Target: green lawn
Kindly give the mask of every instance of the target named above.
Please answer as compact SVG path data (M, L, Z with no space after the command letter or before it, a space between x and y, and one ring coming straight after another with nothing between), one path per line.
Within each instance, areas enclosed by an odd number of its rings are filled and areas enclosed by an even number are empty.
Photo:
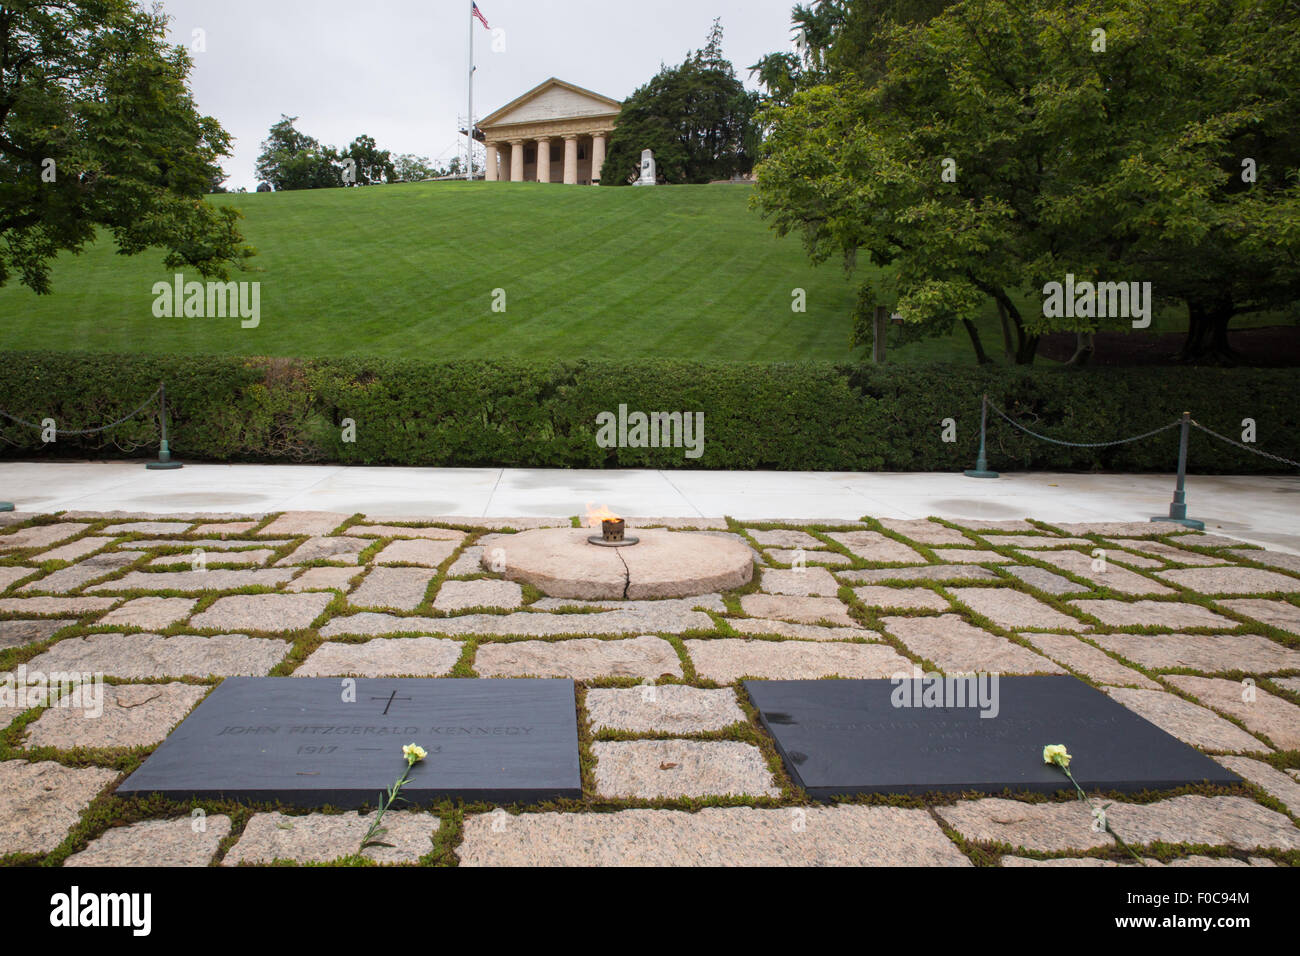
M253 271L233 278L261 282L261 324L244 330L236 318L154 318L153 283L171 278L159 250L122 258L107 235L79 257L62 256L53 269L54 294L38 297L14 281L0 291L0 348L289 356L368 356L440 359L504 357L677 357L716 360L852 360L862 353L847 347L855 285L837 261L813 268L796 238L778 239L748 204L750 187L729 185L635 188L567 188L556 185L453 182L212 197L242 209L244 234L259 250ZM951 336L912 343L889 351L891 363L973 362L970 341L960 325ZM988 353L1001 362L1001 332L991 301L976 319ZM1151 332L1185 329L1184 312L1158 312ZM792 312L791 293L806 289L806 313ZM491 311L495 289L505 289L507 312ZM1036 308L1037 298L1021 297L1025 308ZM1265 324L1265 317L1235 325Z
M121 258L107 236L79 257L63 256L53 271L54 294L40 297L13 282L0 291L0 348L305 356L474 357L678 357L735 360L851 359L847 337L854 292L838 263L812 268L796 239L779 240L747 205L749 187L571 188L525 184L429 183L355 189L213 197L243 210L245 237L259 249L254 272L233 277L261 282L261 323L257 329L241 329L238 319L154 318L152 285L170 278L159 251ZM797 287L807 290L807 313L793 313L790 293ZM491 311L493 289L506 290L507 313Z

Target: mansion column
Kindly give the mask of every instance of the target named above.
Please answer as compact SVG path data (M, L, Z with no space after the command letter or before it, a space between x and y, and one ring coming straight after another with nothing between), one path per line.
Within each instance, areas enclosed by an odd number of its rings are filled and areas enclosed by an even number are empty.
M511 182L522 182L524 179L524 169L525 155L524 144L522 140L515 140L511 142Z
M492 182L497 181L498 177L498 162L497 145L494 143L486 143L486 158L485 181Z
M607 133L597 133L593 135L592 166L591 180L594 185L600 183L602 169L606 155Z
M565 135L564 140L565 144L564 167L564 185L576 185L578 172L578 139L576 135Z
M549 183L551 170L550 141L547 137L537 140L536 144L537 154L537 183Z

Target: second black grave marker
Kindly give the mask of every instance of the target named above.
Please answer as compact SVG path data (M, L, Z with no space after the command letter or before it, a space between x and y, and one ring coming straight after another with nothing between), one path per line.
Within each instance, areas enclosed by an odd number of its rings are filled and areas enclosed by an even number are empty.
M817 800L860 793L999 792L1004 790L1049 793L1073 788L1062 772L1041 760L1044 745L1065 744L1073 758L1070 770L1083 788L1123 792L1169 789L1201 783L1230 786L1241 782L1239 777L1099 691L1071 676L1011 676L998 679L995 716L981 717L981 706L895 706L896 699L922 703L924 685L909 680L911 693L894 694L901 684L891 680L844 680L744 681L744 687L777 746L791 778ZM982 712L993 714L993 701Z
M378 795L396 780L405 765L401 747L412 742L423 747L429 755L413 767L398 808L426 805L448 797L502 803L529 803L581 796L576 705L572 679L356 679L352 688L339 678L238 678L226 678L116 791L124 796L158 793L176 800L209 799L278 803L303 808L330 806L346 809L377 805Z

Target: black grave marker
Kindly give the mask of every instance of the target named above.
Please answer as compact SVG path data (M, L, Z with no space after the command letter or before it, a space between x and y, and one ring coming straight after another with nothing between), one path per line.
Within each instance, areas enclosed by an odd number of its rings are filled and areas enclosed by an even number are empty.
M413 768L397 808L425 805L447 797L503 803L528 803L581 795L575 693L572 679L367 679L238 677L225 679L116 791L124 796L158 793L174 799L229 799L246 802L277 802L296 807L372 808L405 767L401 747L412 742L423 747L429 755Z
M1049 744L1065 744L1073 758L1070 770L1083 788L1123 792L1169 789L1206 782L1227 787L1241 782L1239 777L1092 687L1071 676L1005 676L998 679L995 716L993 707L965 706L894 706L895 699L923 703L921 680L906 688L891 680L835 680L749 681L743 682L765 728L773 736L790 777L816 799L863 793L1000 792L1004 790L1046 793L1073 789L1061 770L1042 762L1042 749Z

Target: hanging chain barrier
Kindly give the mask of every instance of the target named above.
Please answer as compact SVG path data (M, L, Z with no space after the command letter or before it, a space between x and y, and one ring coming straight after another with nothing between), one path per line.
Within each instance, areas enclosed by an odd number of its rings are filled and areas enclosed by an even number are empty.
M1221 441L1238 448L1269 459L1295 467L1300 469L1300 462L1295 461L1257 449L1219 434L1192 419L1190 424L1194 427Z
M1057 445L1078 448L1099 448L1116 446L1143 440L1175 428L1180 428L1179 452L1175 488L1168 515L1152 517L1151 521L1169 521L1199 530L1204 528L1203 522L1188 518L1185 485L1190 429L1194 427L1212 437L1235 447L1289 466L1300 468L1300 462L1295 461L1254 448L1218 433L1193 420L1189 412L1184 412L1180 418L1168 424L1138 435L1106 442L1072 442L1040 434L1015 421L1005 412L989 400L986 393L982 398L979 452L975 469L965 471L966 476L978 478L997 478L999 474L988 470L986 448L987 413L990 408L1002 419L1015 428L1034 438Z
M988 406L997 414L1014 427L1035 438L1055 444L1069 447L1090 448L1111 447L1138 441L1180 426L1183 422L1179 419L1139 435L1106 442L1073 442L1052 438L1033 431L1010 418L1007 414L992 402L988 402Z
M80 429L60 429L56 427L54 431L54 435L85 435L98 433L117 426L134 417L153 403L163 391L161 384L140 406L126 415L108 424L92 428ZM29 422L0 409L0 415L18 424L39 430L44 431L46 426Z
M180 463L171 460L167 431L167 410L165 384L160 384L156 390L138 407L126 415L110 423L96 427L79 429L65 429L54 427L53 432L54 436L78 436L95 434L109 430L135 417L158 401L159 408L160 434L160 448L158 461L148 463L146 467L152 469L173 469L181 467ZM0 416L19 425L45 432L50 426L30 422L4 411L0 409Z

